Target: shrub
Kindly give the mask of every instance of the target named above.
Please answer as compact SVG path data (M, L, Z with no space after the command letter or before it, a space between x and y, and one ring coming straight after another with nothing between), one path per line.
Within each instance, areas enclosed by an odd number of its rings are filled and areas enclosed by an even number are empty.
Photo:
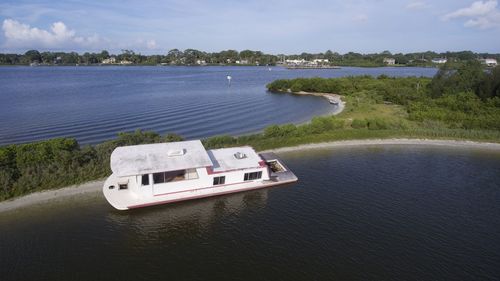
M357 129L366 128L367 126L367 122L366 120L358 119L354 119L351 124L351 127L355 129Z
M233 145L235 144L237 140L233 137L228 135L224 135L220 136L216 136L203 140L203 142L204 146L208 149L220 148Z
M389 126L387 121L381 118L370 118L372 119L367 119L368 129L371 130L381 130L388 129Z

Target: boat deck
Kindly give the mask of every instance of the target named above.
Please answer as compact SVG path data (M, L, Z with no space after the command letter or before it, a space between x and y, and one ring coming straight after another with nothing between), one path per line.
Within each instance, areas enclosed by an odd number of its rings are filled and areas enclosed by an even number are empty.
M289 182L298 180L298 179L295 175L284 163L276 154L271 152L266 152L268 153L261 153L260 155L264 161L268 162L277 161L278 161L280 165L284 168L284 171L274 172L275 171L270 171L270 177L273 181L278 182Z

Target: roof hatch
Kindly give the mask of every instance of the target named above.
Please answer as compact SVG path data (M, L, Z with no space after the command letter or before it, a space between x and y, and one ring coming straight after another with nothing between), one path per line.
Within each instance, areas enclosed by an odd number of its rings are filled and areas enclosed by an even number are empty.
M169 158L170 157L175 157L184 155L186 153L186 149L171 149L173 150L168 150L167 154Z

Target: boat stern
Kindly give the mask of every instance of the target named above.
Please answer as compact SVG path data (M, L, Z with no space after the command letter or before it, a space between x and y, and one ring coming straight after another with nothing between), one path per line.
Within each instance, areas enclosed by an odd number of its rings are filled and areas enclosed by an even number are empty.
M129 205L133 198L133 194L129 189L131 184L126 180L119 178L112 174L106 180L103 186L103 192L104 196L109 203L115 208L119 210L127 210Z

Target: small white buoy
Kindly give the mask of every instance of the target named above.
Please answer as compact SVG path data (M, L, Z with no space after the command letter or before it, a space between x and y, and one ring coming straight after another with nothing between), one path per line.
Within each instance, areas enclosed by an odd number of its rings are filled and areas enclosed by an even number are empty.
M232 77L229 75L227 75L228 84L231 85L231 81Z

